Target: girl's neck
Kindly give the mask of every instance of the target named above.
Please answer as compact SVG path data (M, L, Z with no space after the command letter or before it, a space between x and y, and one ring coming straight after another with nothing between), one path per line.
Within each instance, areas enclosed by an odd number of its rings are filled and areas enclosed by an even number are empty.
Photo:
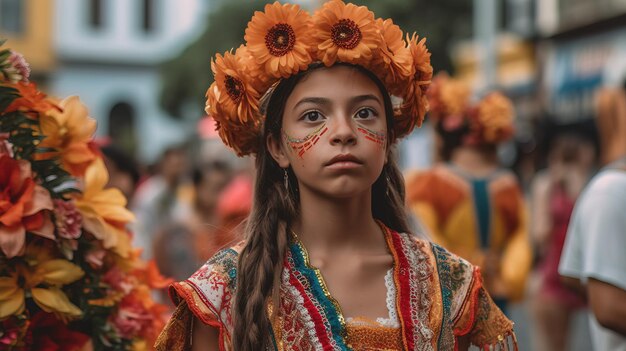
M373 217L371 207L371 192L367 191L358 196L342 199L324 197L310 191L300 190L300 199L301 211L300 216L293 229L309 251L313 251L330 253L335 252L359 252L378 253L382 250L386 250L385 240L380 227Z
M450 162L457 167L466 173L474 177L484 177L489 175L498 169L498 165L497 154L494 152L486 152L477 148L471 147L461 147L453 152Z

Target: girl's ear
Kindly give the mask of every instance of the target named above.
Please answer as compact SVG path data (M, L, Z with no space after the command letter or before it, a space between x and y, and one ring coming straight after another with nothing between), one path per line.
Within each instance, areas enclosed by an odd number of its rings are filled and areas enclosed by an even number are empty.
M283 147L282 143L278 140L271 134L266 138L266 146L272 157L278 164L282 168L289 168L290 162L287 156Z

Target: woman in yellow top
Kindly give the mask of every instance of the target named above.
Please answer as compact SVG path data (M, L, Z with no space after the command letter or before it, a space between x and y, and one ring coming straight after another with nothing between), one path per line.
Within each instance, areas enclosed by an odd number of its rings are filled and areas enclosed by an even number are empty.
M431 169L414 174L407 182L407 200L410 207L423 223L434 241L481 268L487 289L501 309L506 310L507 302L521 299L525 287L525 281L531 266L531 250L528 240L526 210L522 192L514 175L500 167L497 156L497 145L513 136L513 108L511 102L500 93L491 93L475 104L469 104L470 91L464 84L445 75L437 75L428 92L430 107L429 116L434 123L437 137L437 147L441 161Z
M433 75L424 41L406 37L391 20L377 20L367 8L334 0L326 2L312 17L296 5L273 3L254 15L246 31L246 44L233 53L219 54L213 64L215 80L208 93L208 109L218 122L220 137L240 154L256 155L256 181L253 207L242 243L220 251L187 280L172 285L172 296L179 306L157 343L157 350L278 350L467 350L471 343L490 350L516 350L512 324L498 309L484 289L479 270L444 249L409 233L404 203L404 182L394 159L393 144L420 124L426 110L425 92ZM391 93L403 98L402 104L392 105Z

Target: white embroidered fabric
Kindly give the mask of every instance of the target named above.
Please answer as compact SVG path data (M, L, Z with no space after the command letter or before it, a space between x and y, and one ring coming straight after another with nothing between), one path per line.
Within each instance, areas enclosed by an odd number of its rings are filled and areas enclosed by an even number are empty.
M388 317L380 317L376 318L376 323L383 327L392 328L399 328L400 326L399 319L397 314L395 302L396 296L396 289L393 278L393 269L389 269L384 278L387 291L386 296L386 304L388 312ZM359 324L364 322L362 320L356 321L353 318L349 317L346 319L348 323L352 323Z

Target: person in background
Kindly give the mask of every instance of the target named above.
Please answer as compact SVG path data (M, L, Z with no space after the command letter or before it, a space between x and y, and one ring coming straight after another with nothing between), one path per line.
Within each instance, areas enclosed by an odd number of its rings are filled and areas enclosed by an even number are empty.
M584 298L563 285L558 274L558 267L569 221L576 199L592 175L594 170L596 155L596 148L590 136L586 135L582 125L553 126L554 132L545 148L547 152L547 168L536 176L531 186L532 234L538 259L538 269L539 286L532 299L532 311L535 321L535 331L539 336L536 340L535 350L567 350L566 344L571 319L575 311L585 306Z
M606 166L592 179L579 198L575 206L569 226L559 267L559 272L565 282L585 294L590 307L589 316L592 341L595 351L626 351L626 155L626 86L621 89L605 89L599 93L597 101L597 122L601 145L601 160Z
M431 109L429 115L435 127L440 162L431 169L414 174L407 184L407 203L424 225L434 241L456 254L481 267L486 287L499 307L506 313L508 302L522 299L526 281L532 262L532 255L528 237L526 207L522 192L513 173L500 167L497 154L497 146L513 136L514 111L510 100L498 93L488 94L476 104L470 104L470 89L461 82L452 79L445 75L437 75L428 94Z
M163 226L172 222L175 209L180 202L190 202L192 191L185 182L187 175L187 156L183 146L171 146L164 151L157 167L157 173L142 182L135 194L131 208L136 215L134 245L144 249L142 256L146 259L152 258L153 241L157 230Z

